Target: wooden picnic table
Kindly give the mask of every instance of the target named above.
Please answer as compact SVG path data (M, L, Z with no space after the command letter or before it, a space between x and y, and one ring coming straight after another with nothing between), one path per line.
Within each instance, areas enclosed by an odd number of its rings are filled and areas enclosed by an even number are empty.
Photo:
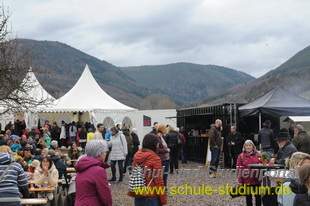
M34 180L30 180L29 183L30 184L35 184L35 181ZM62 179L58 179L57 183L62 183Z
M67 174L69 172L76 172L75 168L73 167L69 167L71 168L67 168L66 170Z
M44 198L22 198L21 200L21 204L24 205L42 205L47 204L47 200Z
M48 192L53 191L57 188L53 187L52 187L48 186L50 187L46 187L34 188L29 188L29 192Z
M78 160L76 159L71 159L68 161L75 162Z

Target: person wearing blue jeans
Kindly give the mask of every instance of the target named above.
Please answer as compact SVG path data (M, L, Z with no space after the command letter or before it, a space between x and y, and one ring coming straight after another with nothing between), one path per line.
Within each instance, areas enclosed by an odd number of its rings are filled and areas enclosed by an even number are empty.
M159 206L161 205L160 202L159 198L143 197L145 198L135 198L135 206Z
M222 126L222 121L219 119L218 118L215 122L215 124L212 124L211 127L209 134L210 142L211 160L210 164L210 168L209 172L211 177L215 177L216 175L217 168L219 163L220 156L222 143L222 136L221 132Z
M110 163L112 175L112 179L109 180L112 181L116 181L116 162L118 163L119 173L119 178L118 182L122 182L123 180L123 173L124 167L123 169L124 161L125 160L121 160L115 161L111 160Z
M164 160L166 161L162 161L162 166L164 171L163 176L164 184L167 188L167 181L169 170L170 161L168 160Z
M112 181L116 181L116 167L115 169L116 162L118 162L119 174L119 178L118 182L122 182L123 180L124 166L124 162L128 152L127 144L125 136L120 132L118 130L116 127L112 127L114 128L111 128L112 134L109 141L108 140L108 145L111 146L111 150L110 157L111 163L112 179L109 180Z
M212 170L211 174L212 173L217 171L217 166L218 168L220 158L221 148L210 148L211 154L210 170L211 172Z

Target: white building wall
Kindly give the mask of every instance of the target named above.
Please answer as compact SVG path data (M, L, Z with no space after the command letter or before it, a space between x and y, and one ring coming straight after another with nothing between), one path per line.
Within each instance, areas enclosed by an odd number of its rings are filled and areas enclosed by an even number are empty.
M135 120L133 123L133 127L137 129L138 136L140 140L140 147L142 144L143 137L153 129L153 124L154 122L158 122L159 124L170 125L176 127L176 118L168 119L165 118L168 117L175 117L177 113L175 109L169 109L165 110L140 110L136 112L136 115ZM150 117L151 121L150 122L151 126L144 126L143 115Z

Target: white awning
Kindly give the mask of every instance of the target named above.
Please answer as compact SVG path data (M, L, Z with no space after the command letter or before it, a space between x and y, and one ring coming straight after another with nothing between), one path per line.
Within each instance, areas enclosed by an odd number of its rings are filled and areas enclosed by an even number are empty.
M295 122L310 122L310 116L289 116L289 118Z

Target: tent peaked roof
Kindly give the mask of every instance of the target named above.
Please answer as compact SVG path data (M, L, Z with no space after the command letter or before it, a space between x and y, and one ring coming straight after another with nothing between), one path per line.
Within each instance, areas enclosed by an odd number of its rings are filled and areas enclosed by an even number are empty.
M81 76L72 89L59 99L55 101L55 106L48 110L54 112L84 112L89 111L87 112L94 111L113 111L122 112L133 111L137 109L129 107L121 103L110 96L100 87L94 78L89 69L88 65L86 65L84 70Z
M54 101L55 101L55 98L48 93L42 86L36 77L32 70L32 68L31 67L23 80L23 81L21 85L27 85L26 89L25 87L25 92L20 92L19 90L15 90L11 95L19 95L22 100L23 98L27 101L29 99L33 100L39 104L33 109L40 110L50 105L43 105L45 104L49 104ZM2 107L0 107L0 112L6 111L7 109L6 105L4 105L1 101ZM31 109L33 106L32 104L24 103L23 104ZM16 103L12 101L12 105L17 105Z
M310 101L290 93L284 90L279 87L278 86L264 95L245 105L239 108L241 116L247 116L254 115L260 112L261 113L267 114L275 116L310 116Z
M27 72L25 79L22 81L29 81L31 86L30 87L29 91L27 91L27 93L29 96L30 97L37 100L37 101L41 101L48 100L53 101L56 99L48 93L42 86L39 82L34 73L33 74L31 67L28 73Z

